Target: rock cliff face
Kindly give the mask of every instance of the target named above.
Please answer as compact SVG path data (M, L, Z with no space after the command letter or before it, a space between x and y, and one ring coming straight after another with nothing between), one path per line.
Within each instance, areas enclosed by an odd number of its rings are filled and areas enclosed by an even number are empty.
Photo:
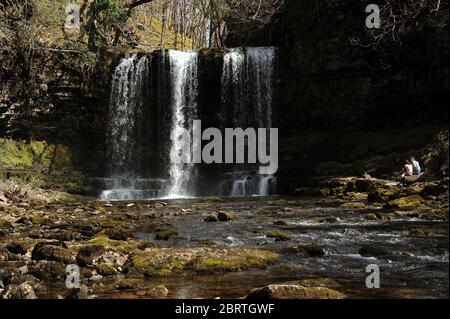
M362 172L366 158L397 152L401 153L415 149L429 142L439 127L444 126L448 118L448 28L419 28L404 36L402 49L394 56L384 57L350 44L350 39L360 37L365 32L366 6L371 1L333 0L287 0L284 8L269 26L249 37L243 38L236 34L230 35L228 45L274 45L280 47L279 64L278 96L275 100L281 136L281 175L287 189L308 175L323 175ZM381 59L389 62L390 68L379 68Z
M104 58L106 62L99 64L98 71L90 82L85 81L80 74L62 65L54 55L44 55L35 59L31 67L39 69L43 71L32 81L23 75L25 67L20 65L0 68L0 136L10 138L28 140L44 140L50 143L61 144L69 147L72 151L75 168L90 173L102 169L102 162L104 150L104 139L108 106L111 67L115 64L116 58L112 55ZM2 57L3 61L8 61L6 57Z

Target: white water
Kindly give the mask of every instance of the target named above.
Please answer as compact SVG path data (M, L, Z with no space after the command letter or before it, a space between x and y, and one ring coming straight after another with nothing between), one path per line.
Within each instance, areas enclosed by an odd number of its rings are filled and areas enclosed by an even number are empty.
M108 127L108 151L110 158L109 167L108 167L110 179L106 182L106 178L100 181L104 185L104 190L100 196L100 200L119 200L142 199L153 196L157 193L154 188L150 189L142 187L143 183L139 183L139 168L137 164L137 160L139 155L137 150L140 142L137 138L137 122L143 111L143 93L145 89L145 80L149 75L149 62L146 56L138 59L136 55L124 57L117 67L113 76L110 100L110 115Z
M222 81L222 101L225 106L226 100L231 98L232 110L228 109L224 107L222 111L222 118L225 120L230 112L232 112L232 123L234 127L248 127L252 125L256 125L260 128L271 128L273 121L273 85L275 69L276 53L276 49L270 47L264 48L231 49L224 57ZM274 187L276 184L276 177L272 175L260 175L258 171L259 167L252 172L234 178L231 189L231 196L268 196L275 194ZM247 111L248 105L252 105L253 109Z
M171 106L172 112L171 135L170 160L169 174L170 176L170 185L168 193L168 198L175 198L190 197L190 193L189 188L193 188L193 164L183 164L178 162L182 150L190 147L189 142L181 138L182 134L186 129L192 132L192 119L195 119L197 112L198 80L198 52L193 52L173 51L172 49L169 53L169 57L171 73L172 91ZM191 154L183 154L183 156L191 157Z

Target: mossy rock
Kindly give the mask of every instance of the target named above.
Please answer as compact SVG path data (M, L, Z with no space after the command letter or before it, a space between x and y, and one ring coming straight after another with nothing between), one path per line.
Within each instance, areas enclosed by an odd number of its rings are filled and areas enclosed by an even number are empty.
M75 257L73 253L68 249L60 246L56 246L56 244L44 242L36 244L32 252L32 260L43 260L60 262L65 264L69 264L75 261Z
M229 254L205 257L201 257L195 260L192 267L196 271L202 273L223 273L241 271L252 269L263 269L272 264L278 260L278 255L269 251L250 249L243 249L241 250L237 249L235 250L231 250Z
M143 280L134 278L125 278L127 279L118 280L120 281L116 284L116 288L120 290L140 290L145 289L147 288L147 284Z
M292 239L289 235L275 230L274 231L270 231L266 236L269 238L273 238L277 241L288 241Z
M205 248L188 248L184 249L166 248L159 248L149 249L144 252L139 252L131 256L125 265L125 273L131 276L145 276L157 278L163 278L184 276L189 274L202 273L206 274L230 272L251 269L262 269L278 260L278 255L269 251L254 249L223 249Z
M96 269L99 274L103 276L112 276L117 274L118 272L118 271L113 265L105 263L102 263L98 265Z
M300 285L292 284L284 284L279 285L271 285L261 288L253 289L245 299L267 300L286 299L292 300L299 299L342 299L343 295L338 291L329 288L319 287L305 287Z
M66 268L63 264L59 262L49 261L40 261L35 264L29 272L29 273L37 278L42 281L51 283L62 282L66 279Z
M220 212L219 212L217 216L218 216L218 220L223 222L228 221L234 220L237 219L237 215L231 212L226 212L222 211Z
M398 209L402 211L409 211L414 210L420 207L424 200L421 196L417 195L411 195L413 196L404 197L400 198L390 201L386 207L386 208L391 209Z
M123 241L115 240L111 239L105 234L100 233L90 240L89 241L90 244L95 245L101 246L106 249L112 250L116 250L131 249L137 248L138 244L137 242L129 241Z
M349 202L341 205L341 208L346 209L351 209L353 210L362 209L366 208L366 204L365 204L361 202Z
M160 231L156 233L155 238L156 240L163 241L168 241L170 238L178 236L178 232L174 231Z
M375 188L369 192L368 199L369 203L385 203L400 197L402 196L402 193L397 190L393 188Z
M295 281L295 283L304 287L318 287L331 288L335 288L340 287L340 284L335 281L334 279L328 278L313 278L309 279L305 279L297 281Z

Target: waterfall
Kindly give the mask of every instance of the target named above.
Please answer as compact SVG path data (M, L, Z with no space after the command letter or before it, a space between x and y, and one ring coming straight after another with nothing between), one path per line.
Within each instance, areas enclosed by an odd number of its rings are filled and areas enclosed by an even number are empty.
M107 144L109 148L110 155L109 170L111 175L115 177L120 177L131 176L137 173L136 168L137 147L139 142L134 138L136 137L137 119L142 111L142 101L141 97L143 90L144 80L147 76L148 68L148 61L146 57L137 60L137 56L133 55L122 59L115 71L113 76L111 93L110 98L110 117L108 125L108 139Z
M222 119L227 126L238 127L271 128L273 121L273 86L276 56L276 48L245 48L231 49L224 57L222 77ZM225 194L233 196L267 196L276 193L276 178L271 175L264 176L259 174L259 167L254 167L251 172L240 172L236 170L232 175L232 186L223 186ZM225 184L230 182L225 180Z
M112 81L109 107L110 113L107 130L108 178L95 179L93 183L103 190L100 196L100 200L128 200L145 199L157 197L160 189L164 188L165 181L160 179L149 179L143 178L145 167L143 167L142 149L147 142L147 136L142 134L142 127L149 124L144 122L143 115L147 97L149 73L149 61L147 57L138 57L134 55L122 59L115 70Z
M271 128L275 117L272 106L276 53L275 48L239 48L229 50L222 61L206 61L222 69L222 77L218 79L214 75L199 80L200 53L170 50L157 51L147 56L134 55L124 57L117 66L112 79L107 132L107 167L106 177L92 179L91 185L97 190L101 190L100 200L141 200L157 198L182 198L217 194L217 184L221 187L220 194L226 196L268 196L276 194L277 182L275 176L259 174L258 164L226 165L211 168L206 165L194 165L192 159L192 142L193 121L199 119L224 128ZM220 101L218 107L208 105L210 89L218 93ZM180 158L189 160L180 162Z
M197 113L198 81L198 52L192 52L174 51L170 50L169 55L172 88L171 107L172 116L171 131L170 162L169 172L170 178L170 187L168 193L169 197L184 197L192 195L188 190L193 188L193 170L194 166L192 163L186 164L177 162L180 156L180 152L187 147L190 149L190 145L185 144L190 142L181 138L186 129L192 133L192 120L196 119ZM192 154L183 154L190 158Z

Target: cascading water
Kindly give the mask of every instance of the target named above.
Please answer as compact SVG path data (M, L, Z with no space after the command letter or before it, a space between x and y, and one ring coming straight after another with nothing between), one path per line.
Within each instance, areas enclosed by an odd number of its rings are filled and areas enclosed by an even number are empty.
M222 98L221 109L216 109L206 103L210 100L211 89L219 93L218 82L211 81L215 76L199 79L200 53L169 50L153 53L147 56L127 56L121 60L114 73L110 101L110 112L108 128L108 153L107 178L93 179L93 188L102 190L100 198L104 200L142 200L156 198L180 198L213 195L218 193L216 185L221 184L220 194L226 196L264 196L276 194L277 185L275 176L259 174L259 165L205 167L209 165L195 165L190 161L179 161L185 157L191 159L192 153L191 136L186 139L186 133L192 134L194 120L201 119L213 126L225 128L271 128L273 120L272 100L276 53L274 48L231 49L224 57L221 82ZM205 65L212 62L208 60Z
M190 145L185 144L191 142L182 138L185 131L192 132L192 121L197 117L198 78L198 52L169 51L169 56L172 87L171 109L172 111L171 136L170 159L169 176L170 174L170 187L168 193L168 197L176 198L179 197L188 197L194 195L189 193L188 188L192 189L194 164L190 163L179 163L180 155L183 149L190 149ZM183 154L183 156L191 157L191 154Z
M228 125L235 127L271 128L273 120L273 86L276 56L276 48L251 48L233 49L224 56L222 83L222 120ZM222 192L234 196L268 196L276 193L276 178L271 175L260 175L258 166L251 171L243 172L236 171L230 174L232 178L231 187L229 181L225 181L222 185Z
M100 196L101 200L122 200L145 199L158 196L159 190L164 187L165 181L158 179L146 179L142 177L143 173L141 150L146 143L146 137L141 135L145 101L149 74L149 61L147 57L138 58L134 55L123 58L117 67L113 76L110 100L110 115L107 136L107 142L109 158L108 173L110 177L96 180L94 183L103 190Z

